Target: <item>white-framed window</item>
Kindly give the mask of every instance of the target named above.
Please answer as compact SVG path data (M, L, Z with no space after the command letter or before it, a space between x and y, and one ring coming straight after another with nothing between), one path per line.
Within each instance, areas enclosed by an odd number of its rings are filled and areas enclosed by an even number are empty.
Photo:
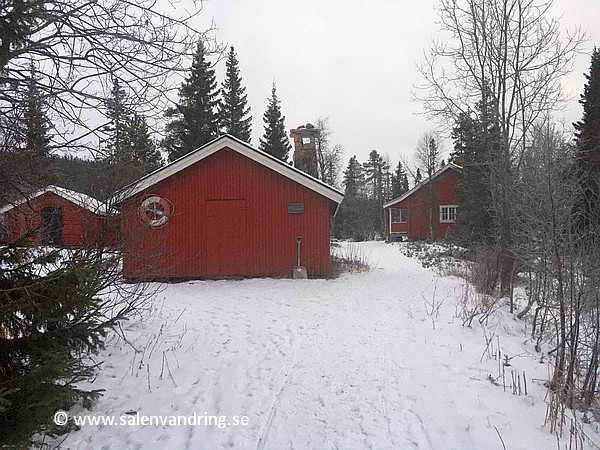
M391 208L391 222L394 223L406 223L407 221L407 209L405 208Z
M439 210L440 208L440 223L456 223L458 205L440 205Z

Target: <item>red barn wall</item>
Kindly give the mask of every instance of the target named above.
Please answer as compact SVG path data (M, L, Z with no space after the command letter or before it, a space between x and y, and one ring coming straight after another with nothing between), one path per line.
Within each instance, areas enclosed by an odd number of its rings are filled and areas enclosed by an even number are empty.
M301 262L311 276L324 276L328 274L330 260L329 227L331 200L228 148L224 148L123 202L122 207L123 271L126 279L172 279L213 278L235 276L290 276L293 266L297 264L297 236L302 236ZM138 215L141 203L147 195L157 195L172 202L173 210L168 223L160 228L152 228L142 223ZM288 203L304 203L304 214L288 214Z
M391 206L390 208L407 208L407 223L392 223L390 231L394 233L406 233L409 239L424 238L429 238L429 187L425 183L421 188L405 199ZM433 180L433 228L434 238L442 238L450 234L455 226L455 223L440 223L440 218L439 205L453 205L457 204L457 197L455 191L458 181L458 175L456 170L448 169Z
M41 212L44 207L62 208L63 244L68 247L80 247L97 243L104 235L105 217L94 213L52 192L47 192L41 195L15 207L5 213L8 242L15 241L29 231L33 231L32 244L41 244L41 227L42 223Z

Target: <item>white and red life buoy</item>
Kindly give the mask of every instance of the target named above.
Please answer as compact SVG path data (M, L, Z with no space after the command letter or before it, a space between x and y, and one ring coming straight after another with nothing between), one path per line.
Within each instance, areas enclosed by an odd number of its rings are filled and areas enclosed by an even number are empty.
M139 211L140 220L151 227L158 228L167 224L173 212L173 206L171 202L156 195L149 195L142 202Z

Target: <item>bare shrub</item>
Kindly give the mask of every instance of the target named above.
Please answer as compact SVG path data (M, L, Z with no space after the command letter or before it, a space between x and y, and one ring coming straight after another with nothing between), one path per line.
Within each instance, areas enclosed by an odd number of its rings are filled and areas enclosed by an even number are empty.
M428 299L422 295L424 303L426 313L431 317L433 330L435 328L435 320L439 318L440 309L445 301L448 297L441 298L437 297L437 280L436 280L432 296Z
M492 247L485 245L481 245L475 248L475 263L470 266L469 275L469 279L473 284L477 290L477 292L486 295L493 295L498 282L498 278L499 270L497 254Z
M549 342L554 348L550 353L554 367L548 386L566 408L589 411L597 402L600 361L600 240L596 229L578 230L576 220L581 211L577 202L581 192L573 166L572 148L562 130L547 120L536 127L532 140L531 153L524 161L525 178L522 188L520 211L521 220L513 247L515 255L524 262L523 269L528 275L529 301L518 317L524 317L530 310L534 310L531 336L539 342ZM594 203L594 211L600 211L600 203Z
M499 295L489 295L479 292L469 279L473 279L473 273L467 275L464 283L462 293L457 305L457 316L462 319L462 326L471 327L473 320L477 317L480 324L483 324L495 311L499 309L501 304Z
M400 252L408 257L418 259L424 268L434 268L439 269L442 275L446 275L449 270L452 275L456 275L457 270L460 273L465 261L470 259L470 251L462 247L446 242L439 242L433 243L422 241L413 241L400 246Z
M338 245L332 248L331 261L330 278L338 278L342 273L347 272L351 273L368 271L370 267L368 256L361 250L357 244L350 243L346 246L342 247Z

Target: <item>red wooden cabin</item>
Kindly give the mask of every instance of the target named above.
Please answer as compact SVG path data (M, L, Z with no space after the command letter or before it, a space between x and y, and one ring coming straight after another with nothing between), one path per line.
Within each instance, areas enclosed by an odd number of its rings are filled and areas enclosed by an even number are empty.
M80 247L93 246L105 241L109 228L115 219L108 214L106 206L101 202L91 197L81 193L72 191L56 186L49 186L32 194L16 200L0 209L1 220L7 242L16 242L27 233L32 233L29 243L33 244L72 247Z
M453 163L449 163L432 175L431 180L427 180L419 184L401 196L382 205L388 212L390 240L419 239L425 239L430 237L430 205L433 205L432 224L434 238L443 238L450 234L455 226L458 208L456 190L458 182L458 173L461 167ZM429 183L432 183L432 202L430 202L430 196Z
M116 194L115 203L120 206L122 219L121 234L124 243L123 258L123 277L132 280L176 280L200 278L291 276L293 266L298 264L297 238L301 238L301 263L311 276L327 276L330 268L330 215L335 213L343 197L342 193L281 161L233 137L225 135L143 178Z

